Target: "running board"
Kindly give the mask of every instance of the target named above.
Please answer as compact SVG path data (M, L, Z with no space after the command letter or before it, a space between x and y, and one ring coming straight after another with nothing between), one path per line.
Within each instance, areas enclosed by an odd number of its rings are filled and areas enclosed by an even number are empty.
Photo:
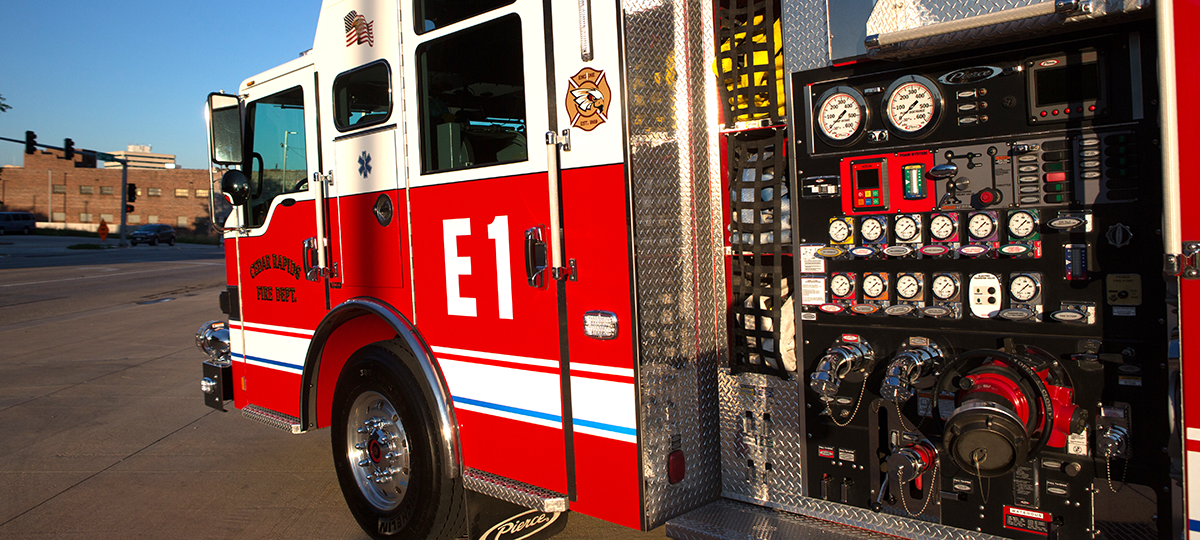
M507 502L546 513L565 512L569 506L567 497L561 494L499 476L472 468L465 468L463 475L464 484L467 489Z
M241 409L244 417L293 434L298 434L303 431L299 419L291 416L254 405L249 405Z
M723 499L668 521L665 526L665 532L668 537L679 540L865 540L869 539L896 540L894 536L847 526L831 522L754 505Z

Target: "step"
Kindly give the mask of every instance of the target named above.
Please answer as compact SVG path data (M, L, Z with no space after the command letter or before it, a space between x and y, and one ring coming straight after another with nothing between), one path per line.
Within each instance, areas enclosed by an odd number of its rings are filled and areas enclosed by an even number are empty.
M546 513L563 512L568 510L569 505L567 496L558 493L475 469L465 468L463 475L465 487L470 490L514 504Z
M254 405L249 405L241 409L244 417L248 418L275 428L295 434L299 434L303 431L299 419L282 413Z

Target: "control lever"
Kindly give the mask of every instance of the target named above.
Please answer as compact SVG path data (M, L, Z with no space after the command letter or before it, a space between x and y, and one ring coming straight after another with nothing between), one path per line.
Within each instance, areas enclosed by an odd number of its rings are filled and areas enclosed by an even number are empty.
M841 339L828 349L818 364L815 370L810 376L810 386L820 397L824 402L830 402L835 399L843 379L852 372L863 371L869 371L873 368L875 359L874 352L871 346L854 335L843 335Z
M957 198L956 192L961 188L966 190L969 186L969 182L964 179L962 187L955 179L958 173L958 166L952 163L945 163L934 166L926 172L927 178L946 181L945 193L937 206L943 206L948 203L959 204L962 202Z
M882 397L899 405L911 398L916 392L913 386L919 379L932 373L935 367L943 358L942 353L938 347L922 338L913 338L900 349L886 369L880 393Z

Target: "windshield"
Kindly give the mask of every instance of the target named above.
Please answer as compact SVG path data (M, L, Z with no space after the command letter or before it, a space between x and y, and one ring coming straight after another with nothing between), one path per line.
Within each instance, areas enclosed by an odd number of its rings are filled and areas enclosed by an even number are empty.
M156 232L158 226L150 224L141 226L134 232Z

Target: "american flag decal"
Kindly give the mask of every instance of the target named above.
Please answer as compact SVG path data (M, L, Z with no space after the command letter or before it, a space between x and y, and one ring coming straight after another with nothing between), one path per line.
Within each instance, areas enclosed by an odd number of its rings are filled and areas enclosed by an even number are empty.
M348 47L354 44L366 44L373 47L373 21L370 22L366 21L365 17L352 10L344 18L346 34L346 46Z

